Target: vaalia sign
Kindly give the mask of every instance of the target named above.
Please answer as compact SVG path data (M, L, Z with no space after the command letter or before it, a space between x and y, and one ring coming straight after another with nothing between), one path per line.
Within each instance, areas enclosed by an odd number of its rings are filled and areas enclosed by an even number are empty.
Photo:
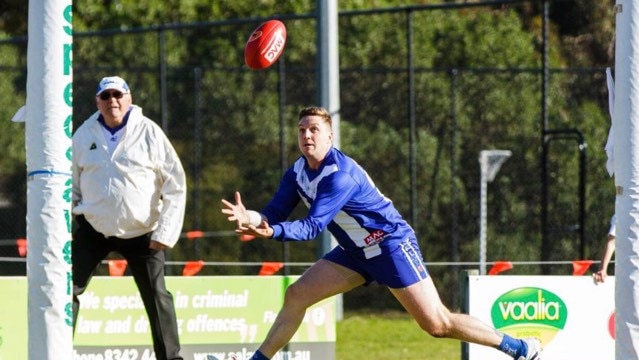
M568 310L564 301L555 294L542 288L530 287L524 287L511 290L499 296L493 304L491 310L492 321L495 328L505 333L518 338L533 337L539 338L543 345L547 345L565 325L568 317Z

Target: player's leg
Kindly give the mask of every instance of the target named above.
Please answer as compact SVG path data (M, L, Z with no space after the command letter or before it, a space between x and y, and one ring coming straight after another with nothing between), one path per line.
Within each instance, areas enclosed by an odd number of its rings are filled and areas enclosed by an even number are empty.
M364 283L364 278L356 272L328 260L321 259L312 266L296 281L287 288L284 303L274 323L270 329L265 340L259 348L260 353L252 358L262 359L261 355L271 358L283 347L288 343L299 327L304 317L307 308L320 301L334 295L346 292Z
M388 285L391 292L403 306L415 319L421 328L434 337L447 337L492 347L500 350L518 360L538 359L540 349L538 341L533 339L520 340L501 333L480 320L467 314L453 313L442 303L437 290L425 269L421 253L415 239L407 239L398 244L397 251L391 252L388 260L393 262L392 268L396 270L396 275L391 278L384 279L384 283Z
M478 319L466 314L451 313L443 304L433 283L431 277L427 278L407 287L398 289L389 289L392 293L417 322L421 328L434 337L442 337L453 338L497 348L503 336L497 331Z

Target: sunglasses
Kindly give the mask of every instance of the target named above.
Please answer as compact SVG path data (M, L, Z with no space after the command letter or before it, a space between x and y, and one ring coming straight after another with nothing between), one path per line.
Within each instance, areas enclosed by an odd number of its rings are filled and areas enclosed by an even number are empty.
M121 99L124 95L125 94L119 91L109 92L105 92L100 93L99 98L102 100L108 100L112 97L116 98L117 99Z

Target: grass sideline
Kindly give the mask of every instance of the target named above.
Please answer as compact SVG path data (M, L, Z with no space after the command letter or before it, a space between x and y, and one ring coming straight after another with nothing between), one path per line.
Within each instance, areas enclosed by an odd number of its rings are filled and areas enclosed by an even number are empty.
M437 360L459 360L461 356L461 346L460 341L452 339L435 339L420 329L416 323L407 313L399 311L387 311L372 310L368 311L344 312L344 319L336 323L336 360L381 359Z

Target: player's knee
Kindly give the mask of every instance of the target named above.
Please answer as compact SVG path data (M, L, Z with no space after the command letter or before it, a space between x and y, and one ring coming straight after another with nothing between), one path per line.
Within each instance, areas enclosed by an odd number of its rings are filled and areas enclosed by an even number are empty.
M303 287L298 285L294 283L290 285L287 289L285 293L284 300L284 306L291 308L298 308L305 309L313 304L308 302L312 301L308 299L308 290Z
M430 335L436 338L446 338L450 336L451 330L452 325L449 319L438 319L438 320L420 324L421 328Z
M285 293L285 302L290 303L298 303L304 298L305 292L301 287L295 284L291 284L287 289Z

